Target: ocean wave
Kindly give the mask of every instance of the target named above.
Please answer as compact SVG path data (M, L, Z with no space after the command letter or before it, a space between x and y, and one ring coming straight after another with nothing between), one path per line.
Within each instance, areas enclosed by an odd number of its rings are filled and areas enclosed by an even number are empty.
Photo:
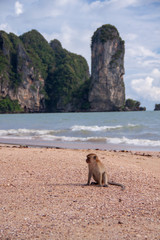
M106 142L106 138L104 137L105 138L101 137L85 137L87 138L79 137L73 137L69 136L71 137L65 136L43 136L43 140L49 141L53 140L51 141L58 141L73 142L104 142L104 143Z
M157 140L139 139L129 139L125 137L120 138L116 138L100 137L74 137L68 136L70 137L64 136L43 136L41 139L51 141L49 140L56 141L74 142L87 142L102 143L119 144L131 145L140 146L150 146L155 147L160 146L160 142L159 140L155 141Z
M0 130L0 138L9 139L18 139L23 140L21 139L32 140L52 141L71 142L89 142L109 144L121 144L138 146L159 147L160 145L160 140L153 140L145 138L141 139L140 138L136 138L130 139L126 137L125 136L121 137L91 136L82 137L80 136L65 136L62 132L65 130L45 130L25 129L11 129L7 130ZM75 125L73 129L75 130L72 131L79 131L75 129L86 129L85 128L87 126L79 126ZM100 128L101 129L101 127L96 126L97 128L96 129ZM61 137L59 134L56 133L61 133ZM95 127L95 126L91 126L91 128ZM117 126L114 127L118 127L118 124ZM106 125L105 128L107 127Z
M27 136L42 136L48 134L52 135L56 133L61 132L60 130L43 130L27 129L10 129L8 130L0 130L0 137L7 136L18 136L16 137L20 136L18 137Z
M115 129L119 129L124 127L120 125L112 126L96 126L98 125L91 126L75 125L71 127L71 130L74 131L94 131L92 132L97 131L105 131Z
M100 137L82 137L64 136L56 136L57 131L49 130L36 130L20 129L14 130L16 129L12 129L8 130L0 130L0 138L7 139L18 139L23 140L21 139L32 140L36 140L53 141L57 141L74 142L106 142L106 138Z
M142 139L129 139L125 137L121 137L123 138L107 138L107 142L109 143L116 144L124 144L129 145L144 146L148 146L148 147L150 146L155 147L160 146L160 140L156 140Z
M143 125L135 124L128 123L126 126L123 127L131 129L137 128L141 128L142 126Z

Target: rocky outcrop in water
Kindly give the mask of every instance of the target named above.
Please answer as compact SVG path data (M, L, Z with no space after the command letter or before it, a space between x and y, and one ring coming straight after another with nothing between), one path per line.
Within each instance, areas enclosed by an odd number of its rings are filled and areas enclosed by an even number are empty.
M92 62L91 83L89 93L90 111L119 111L124 106L125 102L125 88L123 80L124 70L124 42L119 35L118 31L114 26L107 24L97 29L92 38L92 43L91 47L92 53Z
M154 111L160 111L160 104L155 104L155 106Z
M123 110L126 111L146 111L146 107L139 106L142 104L140 102L132 99L127 99Z

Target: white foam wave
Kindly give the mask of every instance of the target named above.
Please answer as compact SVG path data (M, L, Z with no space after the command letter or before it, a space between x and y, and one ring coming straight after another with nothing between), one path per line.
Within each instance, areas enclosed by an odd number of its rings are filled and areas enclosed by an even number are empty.
M61 141L76 142L106 142L106 138L104 137L105 138L101 137L85 137L87 138L79 137L75 137L59 136L45 136L44 135L43 140L54 141Z
M127 127L132 128L140 127L142 125L128 123L127 126Z
M33 140L37 139L45 141L51 141L80 142L91 142L100 143L123 144L128 145L141 146L156 147L160 147L160 140L140 139L131 139L124 137L119 138L99 137L94 136L92 137L82 137L76 136L78 137L72 136L57 136L56 133L60 131L50 130L44 130L24 129L11 129L9 130L0 130L0 138L11 139L24 139ZM73 126L73 129L83 129L81 128L85 126ZM101 130L101 127L96 126L97 127L96 129L100 128ZM90 128L95 127L94 125ZM77 130L72 130L75 131L79 131ZM98 131L102 131L100 130L95 130Z
M160 146L160 140L155 141L157 140L141 139L129 139L125 137L121 138L107 138L107 142L109 143L116 144L125 144L129 145L144 146L150 146L155 147Z
M85 137L87 138L81 137L63 136L57 136L53 134L58 132L57 131L41 130L33 130L21 129L13 130L15 129L11 129L9 130L0 130L0 137L4 139L20 139L33 140L37 139L47 141L56 141L75 142L89 142L87 141L96 142L102 142L100 141L106 142L106 138L100 137Z
M58 131L54 130L43 130L27 129L11 129L7 130L0 130L0 136L20 136L18 137L25 136L39 136L43 135L42 136L46 134L51 134L51 135L60 132L57 130Z
M138 125L128 123L129 128L130 127L134 127Z
M91 126L75 125L71 127L71 130L74 131L105 131L115 129L119 129L123 127L124 126L119 125L113 126L96 126L98 125Z

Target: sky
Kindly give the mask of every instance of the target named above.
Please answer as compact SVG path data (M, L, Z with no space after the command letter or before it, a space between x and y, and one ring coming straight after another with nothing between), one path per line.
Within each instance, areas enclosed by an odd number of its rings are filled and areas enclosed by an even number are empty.
M96 29L100 27L104 24L110 24L116 27L121 37L125 42L125 54L124 63L125 71L124 80L126 92L126 98L131 98L140 101L142 106L147 107L147 110L153 110L156 103L160 103L160 0L16 0L0 0L0 30L6 31L7 33L12 32L19 36L24 33L33 29L38 30L46 39L49 42L54 39L58 39L64 48L71 52L79 54L86 58L91 69L91 38Z

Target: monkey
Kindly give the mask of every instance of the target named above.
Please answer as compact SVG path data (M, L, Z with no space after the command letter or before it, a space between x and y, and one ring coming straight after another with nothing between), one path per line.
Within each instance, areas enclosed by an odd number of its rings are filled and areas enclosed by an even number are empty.
M110 182L108 179L108 175L107 174L103 163L99 160L97 155L92 153L90 154L88 154L87 157L86 161L88 165L88 181L86 185L90 185L91 178L92 176L95 181L96 182L92 182L91 185L95 184L99 186L108 187L108 184L113 185L120 186L122 189L123 191L125 188L125 186L119 183L114 182Z

